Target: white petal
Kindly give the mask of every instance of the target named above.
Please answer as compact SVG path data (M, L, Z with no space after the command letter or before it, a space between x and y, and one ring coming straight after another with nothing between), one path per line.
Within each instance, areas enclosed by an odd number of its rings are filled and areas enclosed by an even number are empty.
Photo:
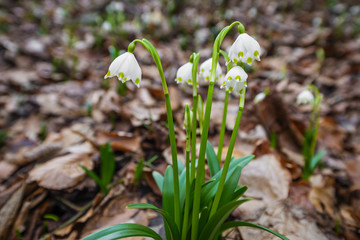
M185 83L185 82L189 84L190 85L192 85L192 68L193 64L189 62L187 62L187 63L183 65L178 69L175 80L178 84L181 83Z
M210 80L211 71L212 63L212 58L210 58L205 61L205 62L200 65L200 76L202 76L206 81ZM219 76L220 78L222 74L222 70L221 67L219 63L217 63L216 71L215 80L219 80Z

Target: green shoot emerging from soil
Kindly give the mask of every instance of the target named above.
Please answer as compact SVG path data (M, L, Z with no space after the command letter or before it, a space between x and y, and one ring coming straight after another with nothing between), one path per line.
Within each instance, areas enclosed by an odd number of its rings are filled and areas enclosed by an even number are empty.
M319 125L321 109L321 103L323 95L319 91L317 87L311 84L308 89L303 91L298 95L297 100L298 104L312 104L312 111L310 120L310 124L308 128L305 132L303 147L302 153L304 158L304 166L302 175L302 179L309 180L315 169L318 165L326 152L324 150L319 152L315 155L315 151L317 139Z

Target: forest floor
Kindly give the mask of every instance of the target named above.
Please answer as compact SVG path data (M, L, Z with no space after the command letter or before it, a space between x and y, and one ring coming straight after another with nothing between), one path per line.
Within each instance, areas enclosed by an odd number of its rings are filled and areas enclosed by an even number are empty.
M193 50L201 53L201 62L210 57L214 38L221 29L233 21L241 21L249 34L256 37L262 48L261 60L250 67L245 107L234 152L237 157L252 154L257 157L242 172L240 183L250 187L245 195L254 199L238 208L233 214L233 218L247 220L273 229L292 239L360 239L360 7L357 1L296 1L231 1L188 1L172 8L158 0L111 2L102 0L86 1L46 1L6 1L0 3L0 224L0 239L78 239L98 229L118 223L133 222L151 226L161 232L161 217L153 212L125 208L129 203L146 202L161 206L161 195L150 172L157 171L163 173L171 160L166 121L166 110L158 71L148 52L140 46L134 51L142 70L141 88L129 82L124 89L114 77L108 81L102 80L111 62L110 46L126 51L129 43L136 38L146 38L153 42L160 54L169 88L174 116L179 159L184 159L185 135L183 128L184 104L191 103L192 89L185 85L177 85L174 80L177 69L188 60ZM316 85L324 96L322 106L317 149L327 151L310 181L301 181L302 158L301 149L304 132L309 123L310 106L296 104L296 95L311 84ZM109 141L115 154L116 166L112 190L103 198L98 185L78 166L80 164L98 173L100 168L99 147ZM217 147L225 93L223 89L215 88L209 135L210 142ZM230 96L226 128L225 150L230 138L237 111L238 97ZM266 233L245 228L230 233L228 239L274 239ZM137 165L142 159L149 160L155 156L156 160L144 168L142 177L137 184L134 175ZM255 95L268 88L270 94L258 105L253 102ZM237 36L234 30L223 42L222 49L226 50ZM199 93L205 101L208 83L200 79ZM225 64L221 58L220 63L225 71Z

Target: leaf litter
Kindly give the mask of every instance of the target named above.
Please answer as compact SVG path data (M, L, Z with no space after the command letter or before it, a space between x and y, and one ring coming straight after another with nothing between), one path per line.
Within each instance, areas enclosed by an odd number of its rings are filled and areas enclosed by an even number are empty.
M360 164L359 65L359 31L356 27L359 13L352 1L344 3L300 2L225 1L216 7L227 9L211 15L213 4L200 3L185 3L178 11L176 27L172 29L166 8L157 1L138 3L125 2L122 29L126 31L116 37L111 34L101 35L93 16L102 16L107 1L99 1L91 7L84 2L61 5L48 0L42 5L35 3L6 3L7 11L3 13L0 43L0 95L0 131L7 133L0 140L0 219L0 239L16 239L16 231L25 239L39 239L43 237L59 239L77 239L101 227L122 222L135 222L152 226L158 216L146 211L124 210L126 205L133 202L150 202L160 206L159 192L151 175L154 170L163 172L169 157L165 104L157 70L146 50L139 47L136 54L142 66L144 87L137 89L128 84L125 95L119 93L118 81L101 82L109 59L108 45L115 45L124 50L131 39L151 36L159 50L168 83L174 113L180 160L186 146L180 143L184 138L182 105L191 101L191 89L179 88L172 82L177 69L194 49L203 49L202 56L205 60L211 53L208 39L229 21L240 19L259 40L264 48L262 61L251 69L252 80L249 85L243 119L234 155L254 154L258 157L243 170L240 182L249 186L248 196L255 198L235 211L233 218L248 219L265 226L270 226L292 239L360 239L360 191L359 168ZM319 132L318 148L328 151L309 184L300 181L303 162L301 147L310 109L294 105L295 95L312 83L316 84L324 95ZM99 146L109 141L115 153L116 170L110 193L103 199L93 181L79 168L79 164L99 172ZM223 95L218 91L214 97L214 107L211 118L210 141L216 146L220 129ZM227 119L224 152L226 152L238 105L231 97ZM272 239L265 233L242 228L230 234L236 239ZM135 169L141 158L147 160L156 155L158 159L145 168L139 186L133 186ZM62 7L69 16L61 21L52 22L55 7ZM270 88L270 93L264 101L257 104L252 103L255 94ZM206 83L200 80L199 94L206 99ZM143 15L151 20L140 24L136 22L135 16ZM45 214L55 214L59 220L44 220ZM318 55L319 49L323 49L325 56ZM225 39L223 49L231 43ZM276 135L275 147L270 141ZM194 41L185 34L195 35Z

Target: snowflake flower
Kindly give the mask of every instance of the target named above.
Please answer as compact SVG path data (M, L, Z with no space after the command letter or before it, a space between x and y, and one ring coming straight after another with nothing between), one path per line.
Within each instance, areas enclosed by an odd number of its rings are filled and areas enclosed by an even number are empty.
M305 90L301 92L297 97L297 104L305 104L312 103L314 101L314 97L312 93L308 90Z
M241 33L238 37L229 50L229 58L227 63L231 62L232 60L235 64L240 61L248 64L251 65L254 59L260 61L260 46L258 42L252 37L245 33Z
M266 94L263 92L258 93L255 97L254 100L255 103L258 103L262 101L266 98Z
M108 78L116 76L120 81L125 82L131 80L132 80L134 84L138 87L140 86L141 78L141 69L133 53L127 52L126 52L117 57L110 65L109 69L107 73L104 77L105 79Z
M238 93L243 94L244 89L247 87L247 79L248 75L247 74L241 67L237 66L235 66L227 73L223 82L221 86L221 88L227 88L225 89L230 91L228 92L233 92L233 91Z
M212 58L210 58L204 62L200 65L200 76L202 76L205 80L209 81L210 79L212 63ZM222 76L222 70L219 63L217 63L216 71L216 75L215 80L219 80Z
M192 79L192 68L193 64L189 62L187 62L187 63L183 65L178 69L175 80L178 84L187 82L187 84L191 85L193 84Z

